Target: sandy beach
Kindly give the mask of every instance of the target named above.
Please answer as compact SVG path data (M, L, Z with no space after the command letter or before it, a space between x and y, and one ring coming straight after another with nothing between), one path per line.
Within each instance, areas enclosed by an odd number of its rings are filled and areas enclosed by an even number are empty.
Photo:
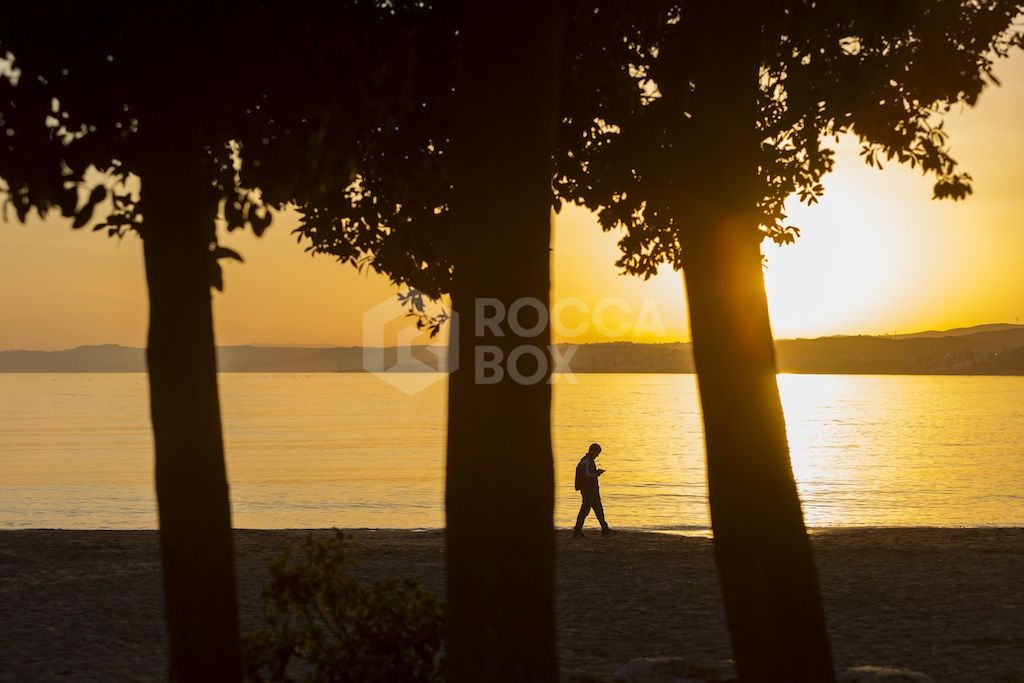
M1024 682L1024 529L929 529L852 529L821 531L813 534L838 668L870 663L904 667L928 673L937 681ZM26 531L0 531L0 681L75 680L162 680L165 656L157 538L154 531ZM730 656L709 539L634 532L574 541L560 531L558 568L560 657L562 667L610 673L633 657L671 655L705 659ZM356 530L350 550L356 576L368 580L389 575L415 577L431 590L443 593L443 532ZM236 536L243 627L252 627L258 615L258 596L267 561L306 531L239 531Z

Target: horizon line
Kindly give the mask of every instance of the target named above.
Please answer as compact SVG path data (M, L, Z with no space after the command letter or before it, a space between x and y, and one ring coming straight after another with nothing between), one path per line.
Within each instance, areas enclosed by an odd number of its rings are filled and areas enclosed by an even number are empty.
M982 328L999 327L1024 328L1024 324L1016 323L996 322L956 327L947 329L930 329L907 333L875 333L823 334L818 336L774 337L774 342L857 337L871 337L896 339L931 334L938 335ZM243 348L286 349L306 350L313 349L329 350L336 349L359 349L372 348L393 349L397 346L367 346L356 344L297 344L254 342L237 344L216 344L216 349ZM13 348L0 349L0 353L30 352L35 353L58 353L82 349L112 347L127 349L146 350L146 346L125 345L114 342L84 344L62 348L48 349ZM650 346L679 344L681 345L692 344L692 340L643 341L616 339L617 340L576 342L564 340L552 342L555 346L568 345L585 346L607 344L628 344ZM427 347L433 344L413 344L414 347Z

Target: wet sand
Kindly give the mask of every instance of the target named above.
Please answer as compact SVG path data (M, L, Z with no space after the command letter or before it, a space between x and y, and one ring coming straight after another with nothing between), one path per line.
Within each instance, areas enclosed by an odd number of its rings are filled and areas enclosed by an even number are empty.
M813 535L838 668L866 664L898 666L929 673L936 681L1024 682L1024 529L849 529L818 532ZM0 531L0 681L77 680L163 680L165 656L157 533L150 531L30 531ZM702 659L730 656L709 539L627 531L607 540L593 534L579 542L560 531L557 583L561 666L610 673L633 657L670 655ZM389 575L416 577L429 589L443 593L443 537L441 532L355 530L351 552L356 576L368 580ZM267 561L306 531L237 531L236 542L243 627L256 624L259 591Z

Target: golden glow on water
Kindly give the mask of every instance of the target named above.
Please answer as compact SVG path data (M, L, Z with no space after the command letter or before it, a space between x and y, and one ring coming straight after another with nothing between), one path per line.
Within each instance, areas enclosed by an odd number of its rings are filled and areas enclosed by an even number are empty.
M804 503L805 515L811 525L834 524L838 519L873 525L1024 525L1024 377L780 375L779 386L786 412L793 467Z
M794 468L809 526L894 525L962 526L1024 525L1024 377L942 377L781 375L778 380L787 419ZM372 376L361 374L227 374L220 377L235 526L255 528L320 527L438 527L443 525L444 381L412 397ZM0 527L105 528L153 528L156 522L145 375L0 375ZM555 387L553 442L556 468L556 524L564 528L573 522L579 499L572 486L574 466L592 440L602 443L602 492L611 525L693 533L708 526L701 419L694 375L603 375L560 378Z

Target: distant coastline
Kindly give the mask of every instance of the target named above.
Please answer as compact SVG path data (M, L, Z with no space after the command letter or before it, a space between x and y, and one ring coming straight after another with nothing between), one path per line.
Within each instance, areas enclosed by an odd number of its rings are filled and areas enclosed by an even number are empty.
M893 336L833 336L810 339L787 339L775 341L780 373L842 374L1024 375L1024 325L993 324L945 331L933 331ZM648 344L625 342L579 344L573 352L569 343L557 345L574 373L687 373L694 372L691 343ZM220 346L217 351L220 372L312 373L325 372L363 372L364 347L283 347L253 346ZM0 373L91 373L146 372L145 349L109 344L56 351L0 350ZM369 350L384 357L384 366L395 372L436 371L438 361L431 348L413 347L411 353L393 347Z

